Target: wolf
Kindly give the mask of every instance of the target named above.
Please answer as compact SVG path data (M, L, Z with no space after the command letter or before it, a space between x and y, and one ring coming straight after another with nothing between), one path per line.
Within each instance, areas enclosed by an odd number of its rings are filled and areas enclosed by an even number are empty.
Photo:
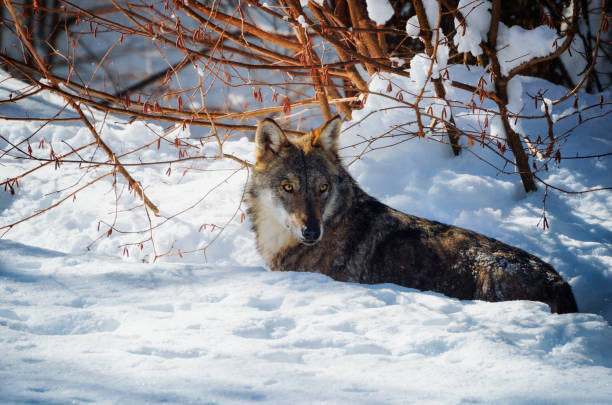
M256 246L271 270L320 272L336 280L369 284L392 283L425 291L432 291L460 299L493 301L518 300L532 300L547 303L553 313L577 312L578 308L571 288L549 264L526 252L475 232L403 213L385 205L362 190L343 166L338 153L338 141L342 120L337 116L320 128L298 138L289 139L273 119L264 119L258 125L255 136L255 162L245 196L247 210L256 238Z

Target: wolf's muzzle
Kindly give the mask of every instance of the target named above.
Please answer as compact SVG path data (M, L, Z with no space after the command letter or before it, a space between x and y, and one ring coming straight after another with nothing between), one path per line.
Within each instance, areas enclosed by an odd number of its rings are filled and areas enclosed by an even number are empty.
M308 226L302 230L302 241L304 244L311 245L316 243L319 239L321 235L320 227Z

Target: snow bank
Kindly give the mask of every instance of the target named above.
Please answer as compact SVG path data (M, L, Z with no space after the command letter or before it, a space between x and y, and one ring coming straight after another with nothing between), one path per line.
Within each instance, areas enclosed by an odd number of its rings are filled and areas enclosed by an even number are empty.
M605 403L612 395L612 329L601 317L590 314L553 315L544 304L523 301L502 303L466 302L390 285L369 286L336 282L322 275L307 273L269 272L260 267L225 267L176 263L138 264L96 255L75 256L0 240L0 339L3 343L3 355L0 361L0 397L7 403L288 403L349 403L354 404L463 403L535 404L540 403Z

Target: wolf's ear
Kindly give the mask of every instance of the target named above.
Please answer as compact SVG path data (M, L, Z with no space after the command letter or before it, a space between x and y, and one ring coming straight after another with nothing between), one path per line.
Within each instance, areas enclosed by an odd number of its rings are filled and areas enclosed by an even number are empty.
M337 140L340 134L342 121L339 115L337 115L326 123L320 130L317 142L324 148L337 154L338 148Z
M278 126L274 120L267 118L260 122L257 128L255 136L256 154L257 161L265 154L270 151L274 153L278 152L282 145L288 141L282 129Z

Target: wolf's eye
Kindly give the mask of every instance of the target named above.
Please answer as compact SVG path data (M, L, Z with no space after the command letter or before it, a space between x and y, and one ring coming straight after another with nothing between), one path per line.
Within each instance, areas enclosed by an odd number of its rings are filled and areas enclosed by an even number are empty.
M292 193L294 190L294 188L292 184L288 183L282 185L283 190L289 193Z
M329 187L328 184L324 183L320 185L320 190L321 192L325 192L327 191Z

